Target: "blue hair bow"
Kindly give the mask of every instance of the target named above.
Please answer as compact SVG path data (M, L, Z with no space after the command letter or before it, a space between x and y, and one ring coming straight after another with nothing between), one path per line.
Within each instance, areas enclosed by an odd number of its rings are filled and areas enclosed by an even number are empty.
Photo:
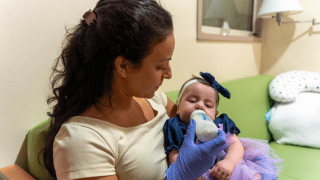
M200 75L210 84L212 88L216 89L221 95L229 99L230 99L230 92L219 84L215 79L210 73L206 73L200 72Z

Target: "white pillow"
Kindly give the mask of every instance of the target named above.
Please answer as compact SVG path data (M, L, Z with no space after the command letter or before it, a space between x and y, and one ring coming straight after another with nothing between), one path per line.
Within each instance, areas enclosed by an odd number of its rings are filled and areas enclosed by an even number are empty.
M280 144L290 144L303 146L307 146L316 148L320 148L320 93L310 92L303 92L298 94L295 101L288 103L283 103L277 102L271 110L272 114L269 125L269 129L273 136L276 142Z
M276 101L281 102L290 102L294 101L297 95L302 92L320 92L320 73L304 71L288 71L290 72L286 72L279 75L273 79L269 86L269 93L271 98Z

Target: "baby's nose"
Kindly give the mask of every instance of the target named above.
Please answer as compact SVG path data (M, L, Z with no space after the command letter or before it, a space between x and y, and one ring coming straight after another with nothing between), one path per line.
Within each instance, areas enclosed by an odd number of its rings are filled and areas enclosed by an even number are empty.
M203 110L202 106L198 104L196 104L195 109L198 110Z

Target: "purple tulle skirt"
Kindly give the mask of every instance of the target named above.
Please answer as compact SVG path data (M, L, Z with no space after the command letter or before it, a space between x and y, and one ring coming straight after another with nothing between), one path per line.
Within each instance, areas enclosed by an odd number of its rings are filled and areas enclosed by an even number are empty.
M282 169L283 165L283 161L277 154L274 150L270 148L267 140L254 139L248 138L244 138L240 137L239 139L246 150L245 150L243 159L239 161L231 176L230 180L255 180L254 176L257 174L260 174L262 180L276 180ZM227 141L226 142L226 148L219 153L213 160L213 162L223 160L226 155L227 149L229 147L231 140L231 134L227 132L226 137ZM210 173L211 169L208 169L207 172L202 175L205 179L210 180L217 180Z

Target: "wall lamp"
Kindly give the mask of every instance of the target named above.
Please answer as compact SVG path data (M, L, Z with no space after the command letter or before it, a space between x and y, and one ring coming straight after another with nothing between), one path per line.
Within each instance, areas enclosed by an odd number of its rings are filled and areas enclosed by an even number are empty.
M282 22L282 18L284 15L288 15L295 14L302 12L303 10L298 0L264 0L262 4L258 13L258 17L261 18L276 18L276 22L277 21L279 26L282 24L297 23L301 23L312 22L313 25L320 24L320 22L317 23L315 19L303 21L298 21Z

